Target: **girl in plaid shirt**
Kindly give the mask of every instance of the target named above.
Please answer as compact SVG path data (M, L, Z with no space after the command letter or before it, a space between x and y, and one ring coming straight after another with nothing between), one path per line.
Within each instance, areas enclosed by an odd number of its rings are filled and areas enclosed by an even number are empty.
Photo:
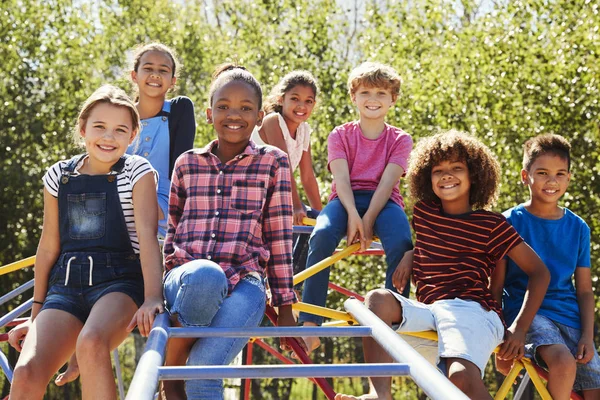
M292 217L293 213L289 162L285 152L270 146L256 146L250 139L254 127L262 122L262 90L256 79L242 67L223 65L215 72L209 93L210 106L207 110L207 122L214 125L218 138L203 148L185 152L175 163L170 195L168 225L164 248L167 272L164 279L166 304L175 324L183 326L203 326L233 328L258 326L264 314L266 301L265 277L269 284L271 305L279 307L278 326L295 326L291 306L297 300L293 288L292 257ZM246 338L202 338L171 341L165 364L181 364L187 359L187 365L228 365L245 345ZM188 399L223 398L222 379L186 381L185 391ZM165 395L172 399L183 395L181 384L164 382ZM288 349L287 339L282 338L281 348Z

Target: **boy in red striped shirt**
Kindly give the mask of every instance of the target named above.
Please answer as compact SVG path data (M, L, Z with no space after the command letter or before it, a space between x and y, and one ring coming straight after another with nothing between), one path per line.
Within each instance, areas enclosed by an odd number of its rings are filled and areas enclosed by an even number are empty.
M412 225L417 238L414 250L406 253L393 276L394 285L401 291L412 271L418 301L407 299L388 290L380 289L369 292L365 301L367 306L386 323L401 332L436 330L438 334L438 364L452 382L468 396L475 399L491 399L482 379L486 364L495 347L505 339L499 354L505 358L517 358L523 355L524 336L544 296L549 280L549 273L540 259L523 241L502 215L485 210L496 200L500 173L498 162L487 147L472 136L460 132L450 131L426 138L419 143L411 155L408 174L411 193L418 201L414 208ZM502 320L501 308L492 296L488 283L496 263L506 255L514 260L529 277L528 293L518 318L507 330ZM371 391L359 399L391 399L391 378L371 378ZM365 361L370 363L391 362L390 358L372 338L364 338ZM338 394L337 400L355 399L359 397Z

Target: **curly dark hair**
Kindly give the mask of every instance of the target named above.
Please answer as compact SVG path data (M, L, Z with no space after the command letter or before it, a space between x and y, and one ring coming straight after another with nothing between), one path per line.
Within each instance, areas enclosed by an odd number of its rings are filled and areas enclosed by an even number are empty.
M411 195L418 201L430 201L441 202L432 189L431 174L432 168L443 161L464 161L468 167L471 184L469 202L476 209L486 209L491 207L497 199L500 179L500 167L496 158L488 147L472 135L455 130L451 130L421 139L411 154L408 169L409 186Z
M531 138L525 142L523 147L524 151L523 158L523 169L529 171L531 167L537 158L543 155L549 154L557 156L567 161L569 172L571 163L570 156L571 145L564 137L554 134L544 134Z

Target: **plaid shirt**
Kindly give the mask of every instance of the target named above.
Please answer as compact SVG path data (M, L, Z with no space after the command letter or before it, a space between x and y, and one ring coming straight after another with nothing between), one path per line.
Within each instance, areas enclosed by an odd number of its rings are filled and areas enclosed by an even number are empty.
M266 274L271 294L271 303L275 306L289 305L297 301L293 288L292 249L292 231L293 213L289 164L286 153L272 147L257 147L251 140L242 154L223 164L211 151L218 141L214 141L201 149L194 149L181 155L175 163L171 186L169 205L168 228L164 243L165 264L168 270L197 259L209 259L221 265L228 279L230 295L238 281L250 273Z

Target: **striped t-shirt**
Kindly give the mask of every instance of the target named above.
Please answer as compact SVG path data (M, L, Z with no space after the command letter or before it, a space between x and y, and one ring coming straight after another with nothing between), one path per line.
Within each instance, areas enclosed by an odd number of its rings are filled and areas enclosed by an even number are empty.
M132 194L133 188L140 178L146 174L151 172L155 174L155 182L156 180L156 173L149 162L140 156L133 155L127 157L124 168L118 176L117 183L118 192L128 231L132 246L135 253L139 253L139 243L135 226ZM62 169L67 166L70 160L62 160L51 166L43 177L44 186L52 196L58 198L58 191L62 174ZM87 157L84 157L77 165L74 172L75 175L79 174L78 170L82 167L84 162Z
M501 307L493 298L489 286L489 280L496 262L504 257L509 251L522 242L521 238L503 215L483 210L478 210L458 216L445 215L438 204L431 202L420 202L415 205L413 215L413 227L416 233L413 273L418 301L429 304L439 300L457 298L478 302L484 309L496 311L502 319Z

